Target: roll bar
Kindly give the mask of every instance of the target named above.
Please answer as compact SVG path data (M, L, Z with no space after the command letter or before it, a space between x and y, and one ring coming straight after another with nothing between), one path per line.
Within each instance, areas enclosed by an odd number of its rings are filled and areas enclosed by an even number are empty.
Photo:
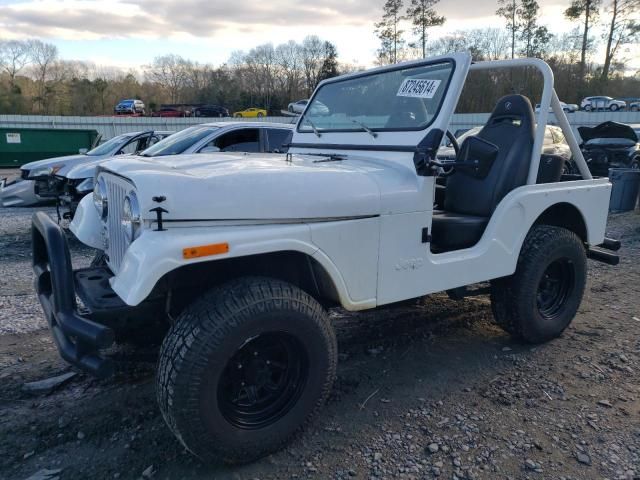
M584 179L593 179L589 169L563 109L554 88L554 78L553 73L549 65L541 59L533 58L514 59L476 62L471 64L470 70L485 70L524 67L534 67L542 74L544 82L538 117L527 182L531 185L536 183L544 139L549 113L549 108L551 108L566 139L572 153L573 159Z

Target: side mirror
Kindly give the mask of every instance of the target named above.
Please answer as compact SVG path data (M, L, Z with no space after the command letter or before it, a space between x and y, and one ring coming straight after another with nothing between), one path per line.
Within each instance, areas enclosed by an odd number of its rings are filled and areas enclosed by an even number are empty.
M88 151L88 149L86 148L80 148L79 150L79 154L83 154L83 155L87 153Z
M207 146L205 147L198 152L200 153L216 153L221 151L221 149L215 146Z

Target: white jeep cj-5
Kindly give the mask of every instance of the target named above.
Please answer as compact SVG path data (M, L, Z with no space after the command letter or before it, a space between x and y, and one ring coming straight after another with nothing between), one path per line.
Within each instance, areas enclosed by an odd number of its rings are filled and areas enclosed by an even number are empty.
M278 449L317 414L332 389L337 359L336 340L326 309L337 304L350 311L369 309L445 290L458 297L475 292L466 286L490 281L489 293L496 322L516 338L528 342L542 342L559 336L574 318L584 293L588 257L615 265L619 242L605 238L611 183L592 178L553 87L553 74L546 63L533 59L472 63L470 55L462 53L373 69L321 82L299 120L287 155L219 153L148 159L115 159L105 164L97 174L95 192L81 201L70 230L84 243L104 252L105 263L73 271L64 232L42 212L33 218L33 255L37 291L61 355L69 362L98 376L110 375L114 362L101 352L115 341L164 334L157 374L157 396L164 419L184 446L205 461L247 462ZM469 70L526 66L540 71L545 81L537 123L529 100L517 94L502 98L481 131L458 146L448 128ZM550 106L572 150L580 176L563 176L563 159L540 154ZM456 161L444 166L434 159L445 134L458 151Z

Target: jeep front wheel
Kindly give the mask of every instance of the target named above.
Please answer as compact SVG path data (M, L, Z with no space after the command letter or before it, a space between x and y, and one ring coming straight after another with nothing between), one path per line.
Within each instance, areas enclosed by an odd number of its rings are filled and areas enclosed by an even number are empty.
M213 289L185 310L167 335L161 349L157 379L157 396L165 422L185 447L205 462L246 463L278 450L309 422L324 404L331 390L336 371L337 355L336 339L326 313L317 301L295 286L278 280L263 278L243 278Z
M491 282L491 305L496 322L505 330L516 338L531 343L540 343L558 337L568 326L575 316L581 302L585 287L587 270L585 249L580 239L575 233L563 228L545 225L537 225L528 233L520 253L515 274Z

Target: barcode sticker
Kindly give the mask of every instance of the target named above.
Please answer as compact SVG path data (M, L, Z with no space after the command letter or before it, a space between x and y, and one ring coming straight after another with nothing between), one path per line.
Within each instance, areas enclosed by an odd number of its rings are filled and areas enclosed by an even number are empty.
M397 96L405 97L424 98L433 98L442 80L417 79L407 78L402 83L397 93Z

